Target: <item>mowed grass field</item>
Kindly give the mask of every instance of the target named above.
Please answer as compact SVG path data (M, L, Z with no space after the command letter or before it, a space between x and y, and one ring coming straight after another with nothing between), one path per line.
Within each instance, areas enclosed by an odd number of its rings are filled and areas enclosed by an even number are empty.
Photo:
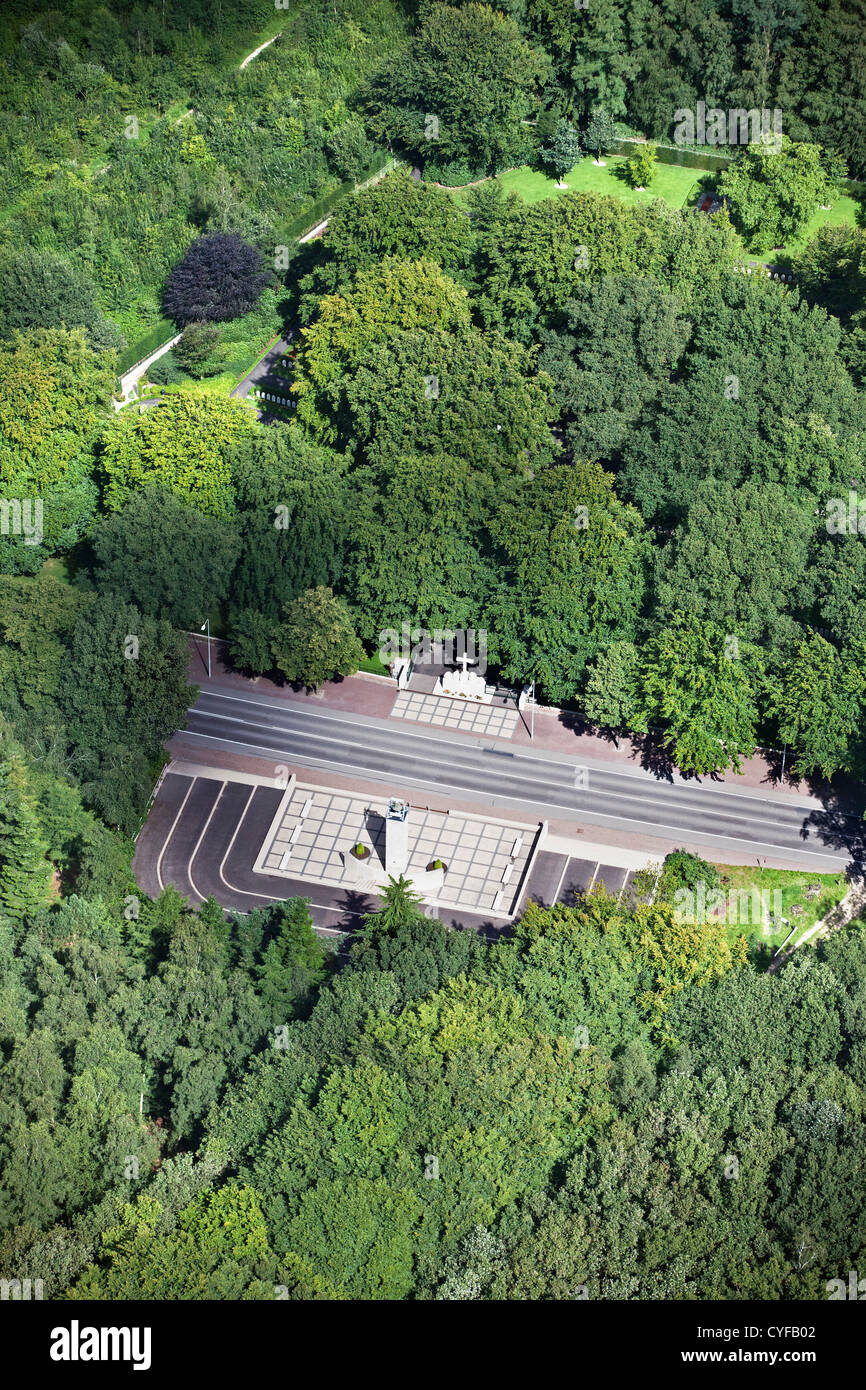
M559 188L555 180L527 166L507 171L497 177L505 192L516 192L524 201L533 203L571 191L607 194L629 203L650 202L661 197L670 207L681 208L692 205L697 197L703 171L659 162L651 185L644 191L635 190L624 178L625 156L608 156L604 167L597 167L589 157L583 158L565 178L566 188ZM800 235L782 248L754 258L783 265L806 247L822 225L863 225L863 186L853 186L850 194L840 195L829 209L817 209ZM465 204L468 188L453 191L457 201Z
M657 164L655 176L651 185L643 192L634 189L624 178L624 168L627 161L624 156L609 156L604 167L597 167L589 157L585 158L565 177L566 189L558 188L555 181L544 174L526 167L507 172L498 177L505 191L516 191L526 202L533 202L568 191L589 191L616 196L627 202L650 202L659 197L674 207L683 207L693 189L696 191L702 171L673 165Z
M728 915L741 919L728 922L728 936L732 941L742 934L748 938L757 930L774 951L794 929L789 946L800 939L803 933L825 916L845 894L849 885L844 873L828 874L720 864L716 864L721 879L720 888L726 895L737 894L734 898L728 897L729 908ZM781 915L788 919L787 923L774 930L763 931L760 919L760 906L765 904L769 927L777 901L773 893L781 891ZM752 898L753 890L762 896Z

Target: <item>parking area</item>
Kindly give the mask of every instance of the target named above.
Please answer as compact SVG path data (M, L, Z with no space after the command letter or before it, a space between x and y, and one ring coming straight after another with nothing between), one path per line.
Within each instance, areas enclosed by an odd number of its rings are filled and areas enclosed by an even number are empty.
M338 936L357 930L364 916L380 906L376 894L363 888L319 881L286 871L271 872L268 864L255 867L285 797L285 789L274 787L273 780L182 763L171 765L162 778L148 816L137 839L133 867L138 884L150 897L157 897L168 884L176 887L194 907L212 896L227 910L243 913L292 897L308 897L316 930L325 935ZM441 902L424 908L428 916L436 916L449 927L478 931L493 938L508 930L507 906L498 912L457 908ZM532 842L538 827L525 826L527 847ZM511 850L516 834L511 829Z
M376 911L380 900L362 884L354 886L299 874L281 847L276 863L261 857L275 841L275 826L282 824L286 789L275 787L271 779L179 762L168 767L138 838L133 866L140 888L154 898L170 883L195 906L212 896L227 910L243 913L291 897L308 897L316 930L325 935L338 936L357 930L365 914ZM537 847L538 825L493 822L482 816L447 817L431 812L429 822L418 807L415 854L443 859L455 869L453 898L426 906L425 911L450 927L477 931L492 938L509 932L509 915L519 913L530 898L548 907L556 902L570 903L601 881L609 893L628 894L635 870L648 860L628 852L587 845L574 854L575 841L549 836ZM356 828L345 820L347 807L335 803L358 801L319 789L322 834L326 820L340 816L341 838L352 840ZM507 881L512 897L498 900L492 892L509 862L515 865ZM468 883L473 858L483 858L485 873L476 885ZM516 838L522 830L525 842L515 849ZM310 790L300 789L306 802Z
M598 857L582 857L544 848L538 854L527 895L545 907L560 903L570 906L600 883L609 895L627 899L634 880L634 874L641 865L611 864Z

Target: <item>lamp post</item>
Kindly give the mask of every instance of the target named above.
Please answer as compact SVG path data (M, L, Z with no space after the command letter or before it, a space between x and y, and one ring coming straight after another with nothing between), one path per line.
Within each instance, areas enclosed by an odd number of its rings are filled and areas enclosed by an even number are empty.
M531 740L534 739L534 706L535 682L533 678L530 690L531 721L530 736Z
M211 654L210 639L209 618L207 618L201 626L200 631L207 631L207 647L208 669L208 678L211 679Z

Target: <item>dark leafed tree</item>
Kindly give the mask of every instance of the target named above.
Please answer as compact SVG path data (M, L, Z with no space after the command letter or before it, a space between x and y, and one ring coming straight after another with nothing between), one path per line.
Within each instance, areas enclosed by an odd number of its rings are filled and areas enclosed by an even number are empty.
M540 149L539 154L542 161L551 171L560 183L581 158L581 149L579 137L573 126L567 120L560 120L548 144Z
M235 233L219 233L194 241L183 259L170 274L163 299L164 312L181 327L193 322L218 322L233 319L250 311L257 302L270 277L257 250Z

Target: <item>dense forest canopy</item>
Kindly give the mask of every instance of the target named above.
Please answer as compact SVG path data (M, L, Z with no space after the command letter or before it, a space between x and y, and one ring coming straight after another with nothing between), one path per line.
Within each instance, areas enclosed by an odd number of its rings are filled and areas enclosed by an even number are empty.
M772 976L759 975L713 928L676 929L669 904L627 912L602 895L577 908L529 909L511 940L491 944L430 922L397 892L335 971L311 932L301 900L225 923L213 903L192 914L169 892L133 923L79 896L10 930L4 946L3 1261L45 1281L47 1298L781 1299L823 1297L826 1281L863 1261L864 1197L860 1176L866 1091L863 989L866 941L862 926Z

